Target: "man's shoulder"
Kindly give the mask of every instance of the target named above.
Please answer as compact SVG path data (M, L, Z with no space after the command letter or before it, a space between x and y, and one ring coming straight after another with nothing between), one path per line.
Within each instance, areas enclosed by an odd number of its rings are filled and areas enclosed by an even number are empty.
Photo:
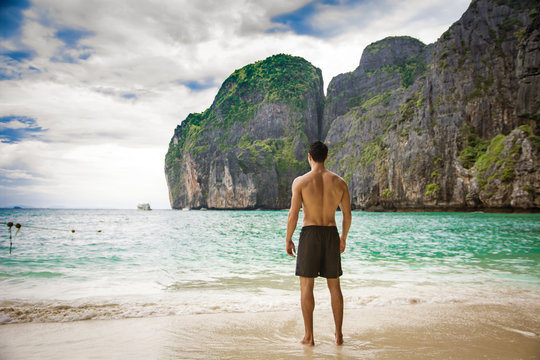
M303 177L304 179L305 174L303 175L298 176L294 179L293 183L297 182L302 181Z
M298 189L304 187L308 182L309 184L310 180L313 176L312 172L308 172L295 178L292 184L292 186Z
M292 184L293 188L295 186L300 186L304 179L307 174L305 174L300 176L299 176L294 179Z
M337 182L346 184L345 180L340 176L333 172L329 170L327 170L328 175L332 178L332 180L336 181Z

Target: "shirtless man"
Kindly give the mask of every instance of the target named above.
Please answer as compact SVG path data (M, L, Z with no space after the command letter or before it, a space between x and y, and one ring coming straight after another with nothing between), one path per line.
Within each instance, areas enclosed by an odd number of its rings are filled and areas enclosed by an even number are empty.
M330 292L332 309L334 318L336 343L340 346L343 342L342 326L343 318L343 297L341 291L339 278L342 274L340 254L345 250L347 236L351 223L351 217L350 196L346 182L340 177L326 169L324 163L327 157L328 149L324 143L317 141L310 145L309 149L308 160L311 167L311 171L295 179L292 185L291 207L288 215L286 241L286 251L291 257L296 257L296 250L292 238L297 224L300 208L303 207L304 218L299 240L296 267L296 275L300 276L301 298L301 305L305 328L305 335L301 343L314 346L313 329L313 313L315 305L313 293L314 280L318 275L327 278L327 284ZM338 204L343 214L342 233L340 238L336 225L335 214Z

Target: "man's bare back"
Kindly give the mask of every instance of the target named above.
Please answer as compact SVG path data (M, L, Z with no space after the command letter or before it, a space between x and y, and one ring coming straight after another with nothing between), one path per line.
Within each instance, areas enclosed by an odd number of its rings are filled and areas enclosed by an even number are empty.
M346 184L343 179L331 172L323 168L311 171L304 175L297 178L293 185L294 191L298 192L302 199L302 202L304 214L303 225L335 226L335 212L339 204L342 202L343 196L347 190Z
M350 196L346 182L339 176L327 170L324 165L328 151L327 145L318 141L310 145L308 160L311 167L311 171L295 179L292 186L291 206L287 222L286 251L291 256L296 257L296 250L292 237L298 221L299 212L302 207L304 215L302 232L300 236L296 275L300 276L302 312L304 317L305 335L301 343L308 345L314 345L313 329L313 311L315 304L313 295L314 279L318 276L326 277L331 296L332 309L334 314L336 343L340 346L343 342L342 326L343 314L343 299L341 291L339 277L342 273L341 268L340 253L344 252L346 245L346 239L351 223L351 217ZM342 232L340 237L336 228L335 213L339 205L343 215Z

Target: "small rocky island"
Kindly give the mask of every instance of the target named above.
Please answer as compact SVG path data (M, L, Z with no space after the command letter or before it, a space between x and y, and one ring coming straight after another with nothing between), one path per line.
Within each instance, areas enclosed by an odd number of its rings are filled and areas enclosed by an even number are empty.
M321 71L303 58L279 54L236 70L223 83L210 108L201 113L191 114L175 129L165 160L165 170L172 208L247 209L259 208L280 209L289 207L291 180L308 170L306 158L307 145L317 139L325 140L330 150L328 168L342 176L350 186L353 209L390 211L437 210L540 211L540 173L539 160L540 138L540 7L536 1L474 0L462 17L443 34L436 43L427 45L412 37L389 37L371 44L364 50L358 67L352 72L339 75L330 81L325 98Z

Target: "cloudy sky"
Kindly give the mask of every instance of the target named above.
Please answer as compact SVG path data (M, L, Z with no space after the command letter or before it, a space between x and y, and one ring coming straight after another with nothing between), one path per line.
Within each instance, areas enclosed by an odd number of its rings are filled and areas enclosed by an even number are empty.
M169 208L168 195L164 173L164 156L175 127L191 112L202 112L210 105L220 85L235 69L280 52L303 57L322 70L326 86L334 75L356 69L363 49L370 43L392 35L409 35L428 43L434 42L468 8L469 0L180 0L35 0L1 0L0 11L0 207L20 206L90 208L134 208L138 202L150 202L153 208Z

